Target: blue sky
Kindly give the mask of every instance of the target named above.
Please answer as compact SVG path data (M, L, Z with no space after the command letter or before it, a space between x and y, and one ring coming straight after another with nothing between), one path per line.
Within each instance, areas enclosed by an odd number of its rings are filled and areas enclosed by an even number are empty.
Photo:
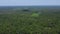
M60 5L60 0L0 0L0 6L24 6L37 5Z

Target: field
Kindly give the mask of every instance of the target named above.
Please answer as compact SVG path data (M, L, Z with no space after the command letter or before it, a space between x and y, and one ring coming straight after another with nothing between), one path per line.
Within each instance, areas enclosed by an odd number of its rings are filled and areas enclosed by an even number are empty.
M1 12L0 17L0 34L60 34L60 10L58 9L54 10L56 9L53 10L49 9L44 9L39 11L31 10L32 11L25 9L21 11L22 10L14 10L14 11L10 9L9 10L5 9L5 10L6 12L3 11L4 9L2 10L0 10L0 14ZM37 10L37 9L36 8L36 10ZM8 12L9 11L11 12Z

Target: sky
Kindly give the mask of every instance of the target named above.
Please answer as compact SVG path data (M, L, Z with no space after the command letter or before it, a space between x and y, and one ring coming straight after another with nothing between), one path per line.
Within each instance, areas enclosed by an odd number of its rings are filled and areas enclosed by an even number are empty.
M60 0L0 0L0 6L26 6L39 5L60 5Z

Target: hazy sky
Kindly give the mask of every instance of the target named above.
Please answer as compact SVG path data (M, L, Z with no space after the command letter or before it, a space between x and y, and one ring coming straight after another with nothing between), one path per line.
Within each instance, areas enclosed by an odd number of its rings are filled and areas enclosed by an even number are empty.
M19 6L19 5L21 6L24 5L22 6L26 5L24 6L31 5L60 5L60 0L0 0L0 6L11 6L9 5L14 6Z

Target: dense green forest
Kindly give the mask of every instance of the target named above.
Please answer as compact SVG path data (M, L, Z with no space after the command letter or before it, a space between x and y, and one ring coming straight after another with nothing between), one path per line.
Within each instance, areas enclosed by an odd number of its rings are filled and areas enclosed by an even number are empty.
M7 9L3 10L5 9L1 10L0 11L0 34L60 34L60 10L58 9L49 9L46 8L42 9L35 9L37 10L33 9L34 10L26 9L18 9L20 10L16 9L11 10L13 9Z

